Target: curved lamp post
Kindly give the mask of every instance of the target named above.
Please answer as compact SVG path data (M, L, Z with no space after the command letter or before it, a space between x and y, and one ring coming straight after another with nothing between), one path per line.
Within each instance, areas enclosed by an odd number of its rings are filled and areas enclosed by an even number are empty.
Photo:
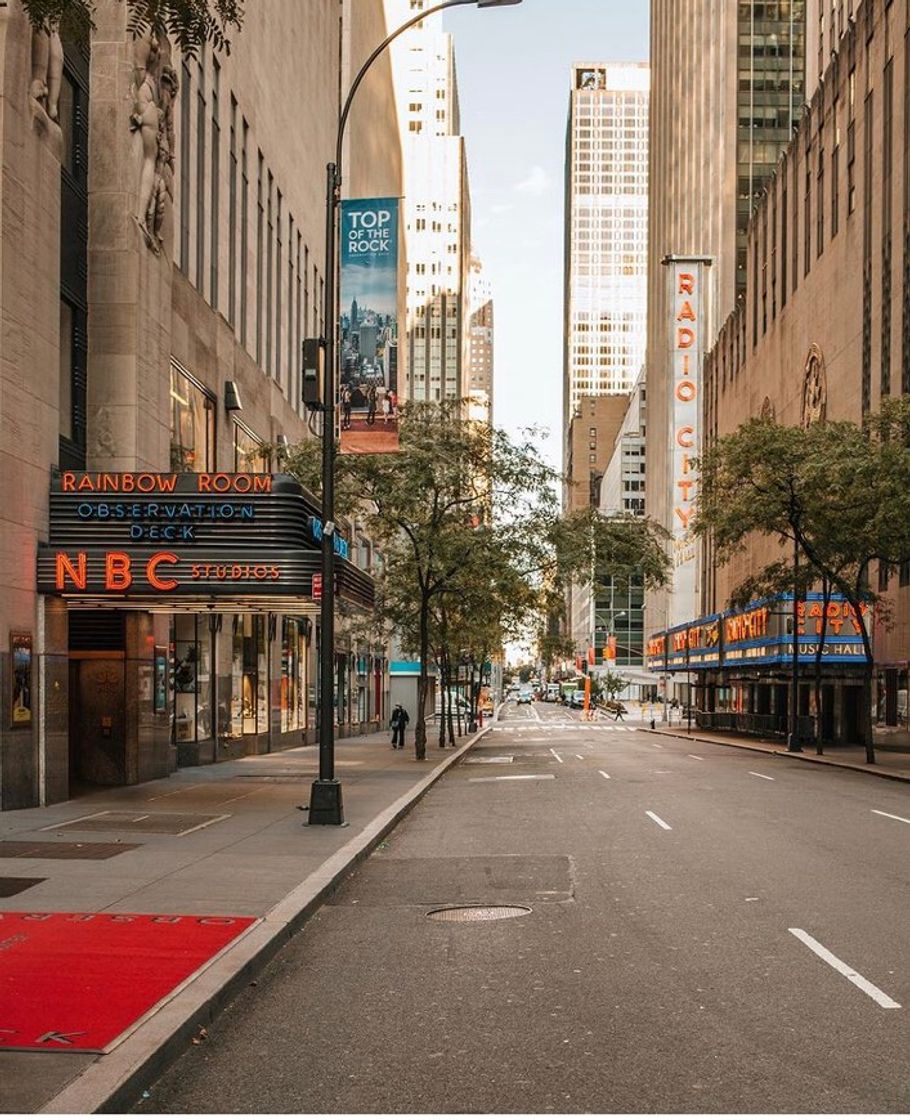
M325 282L325 338L322 402L319 408L323 416L322 449L322 513L323 531L321 564L322 582L321 614L319 773L311 788L309 824L344 825L344 818L341 786L334 773L334 512L334 458L337 327L336 311L338 278L336 257L338 208L341 196L343 139L354 96L373 63L397 37L424 19L445 9L457 6L474 5L482 9L518 5L522 0L445 0L417 14L399 27L374 50L357 73L343 106L338 125L334 163L327 164Z

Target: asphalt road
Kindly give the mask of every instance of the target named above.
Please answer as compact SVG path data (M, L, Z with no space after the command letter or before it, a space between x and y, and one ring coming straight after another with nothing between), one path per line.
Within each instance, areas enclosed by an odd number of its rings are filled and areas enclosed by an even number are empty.
M145 1112L555 1113L859 1113L910 1112L910 786L778 757L649 735L610 720L589 724L564 708L541 704L506 708L504 719L423 801L200 1042L189 1050L135 1108ZM526 905L532 912L508 920L457 922L427 918L433 906Z

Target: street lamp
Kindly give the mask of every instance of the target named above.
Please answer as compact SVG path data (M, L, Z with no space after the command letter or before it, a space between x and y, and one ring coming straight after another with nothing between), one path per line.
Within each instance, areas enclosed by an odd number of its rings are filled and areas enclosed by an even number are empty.
M338 208L341 196L343 139L354 96L373 63L398 36L426 18L448 8L472 4L482 9L518 5L522 0L445 0L411 17L383 41L368 58L354 78L341 112L337 131L335 160L327 165L325 281L325 337L322 401L318 408L323 418L322 445L322 513L323 533L321 563L322 585L321 609L319 775L311 787L309 824L344 825L344 818L341 786L334 773L334 572L334 458L336 370L337 358L337 292L338 278L336 257Z

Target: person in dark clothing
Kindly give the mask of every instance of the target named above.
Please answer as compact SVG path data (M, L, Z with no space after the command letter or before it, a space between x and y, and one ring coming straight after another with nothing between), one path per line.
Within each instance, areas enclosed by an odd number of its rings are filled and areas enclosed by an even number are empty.
M405 730L409 720L409 714L401 704L397 704L393 710L390 723L392 731L392 749L404 749L404 744Z

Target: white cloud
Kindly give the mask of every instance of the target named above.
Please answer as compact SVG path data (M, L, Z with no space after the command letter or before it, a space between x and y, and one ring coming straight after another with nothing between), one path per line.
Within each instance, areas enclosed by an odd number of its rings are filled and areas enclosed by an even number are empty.
M550 186L550 180L544 168L539 165L534 165L526 178L515 185L514 191L534 196L540 196L547 192Z

